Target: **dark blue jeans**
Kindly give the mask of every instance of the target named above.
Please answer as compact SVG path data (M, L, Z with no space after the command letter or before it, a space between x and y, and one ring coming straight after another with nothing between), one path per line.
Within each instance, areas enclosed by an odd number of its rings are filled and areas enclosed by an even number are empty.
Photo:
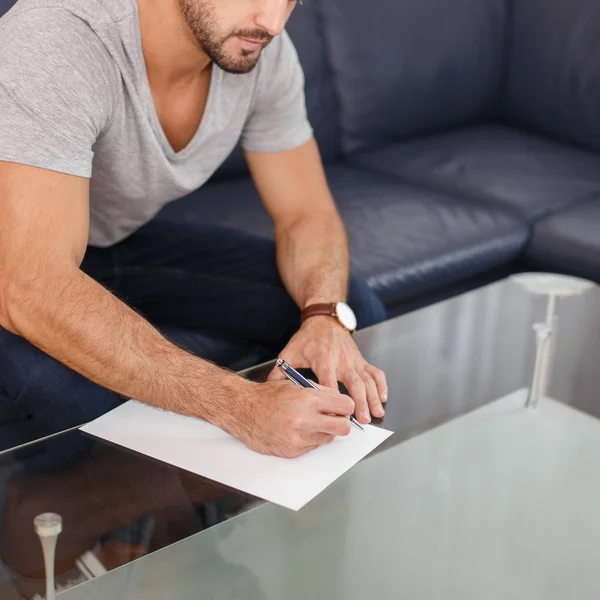
M282 285L276 266L273 241L221 227L153 221L117 245L106 249L89 247L81 268L145 317L175 343L225 366L231 366L231 349L239 351L259 347L270 357L275 357L299 325L299 310ZM87 422L105 413L123 401L119 395L93 383L44 353L25 340L0 328L0 423L4 412L16 413L23 418L0 427L0 450L32 439ZM360 328L382 321L387 317L383 305L363 281L353 276L350 283L349 302L356 313ZM218 345L214 339L225 340Z

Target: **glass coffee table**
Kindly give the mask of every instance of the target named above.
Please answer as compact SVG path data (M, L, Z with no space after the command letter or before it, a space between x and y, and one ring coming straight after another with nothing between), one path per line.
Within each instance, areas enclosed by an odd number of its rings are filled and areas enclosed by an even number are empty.
M64 517L56 557L57 585L75 585L57 596L63 600L247 599L254 600L413 598L470 600L600 598L600 571L596 566L600 535L600 300L598 288L559 301L538 408L525 408L536 359L536 336L531 326L546 320L547 298L531 293L514 280L505 280L360 332L355 338L368 359L386 371L391 389L386 418L376 421L396 433L297 514L73 431L0 457L0 599L28 599L44 594L42 551L33 529L33 518L41 512L57 512ZM265 377L270 364L246 372L255 379Z

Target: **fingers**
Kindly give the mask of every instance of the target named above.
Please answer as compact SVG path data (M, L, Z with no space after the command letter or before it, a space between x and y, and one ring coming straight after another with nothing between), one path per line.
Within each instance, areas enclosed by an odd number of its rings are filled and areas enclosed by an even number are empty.
M356 366L348 371L352 372L341 378L346 384L349 393L355 402L357 419L364 424L371 422L371 415L377 418L382 418L385 414L384 404L387 400L388 390L385 374L374 366L364 363L364 369L361 373ZM324 361L312 368L318 378L320 384L338 390L338 378L335 366ZM345 414L339 412L335 414Z
M336 391L329 391L321 390L316 398L317 408L320 413L327 415L336 415L348 417L354 413L355 409L355 403L351 397Z
M331 434L325 433L313 433L306 437L305 442L308 447L314 447L329 444L334 440L336 436Z
M379 398L382 403L386 403L388 398L388 387L386 377L383 371L371 365L366 365L365 369L371 376L375 382L378 392Z
M370 423L371 419L367 397L367 393L365 383L356 371L352 371L341 379L346 386L350 395L355 403L355 412L357 420L362 424L366 424Z
M319 423L319 430L325 434L335 437L339 436L344 437L350 434L351 430L351 423L349 417L331 416L323 416Z
M319 432L315 433L309 434L298 438L296 443L288 448L284 453L278 453L283 455L287 458L296 458L305 454L322 446L330 443L335 439L335 435Z
M307 367L308 363L300 356L296 356L296 354L291 352L284 349L283 353L278 357L297 368ZM276 363L267 378L267 381L275 381L287 379L283 372L279 368ZM285 353L285 356L282 355Z
M275 365L276 366L272 369L267 378L267 381L280 381L286 379L286 378L282 371Z
M367 400L371 414L375 417L379 418L384 416L385 412L379 396L378 389L374 379L369 373L365 371L362 376L366 391L367 396Z

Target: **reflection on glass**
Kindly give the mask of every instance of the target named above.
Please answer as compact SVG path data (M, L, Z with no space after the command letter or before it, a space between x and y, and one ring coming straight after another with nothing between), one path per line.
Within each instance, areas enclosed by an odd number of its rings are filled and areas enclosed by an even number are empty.
M42 513L55 512L63 518L63 529L56 546L55 561L56 586L58 591L75 586L221 522L246 509L254 502L251 498L191 474L117 448L94 442L76 431L0 458L0 473L7 473L4 486L0 487L2 517L0 521L0 599L10 590L14 597L25 600L44 596L46 592L44 558L33 520Z
M55 570L55 561L56 545L58 541L58 537L62 531L62 517L54 513L43 513L34 518L34 529L40 540L44 561L44 566L46 582L46 600L55 600L55 584L54 580Z

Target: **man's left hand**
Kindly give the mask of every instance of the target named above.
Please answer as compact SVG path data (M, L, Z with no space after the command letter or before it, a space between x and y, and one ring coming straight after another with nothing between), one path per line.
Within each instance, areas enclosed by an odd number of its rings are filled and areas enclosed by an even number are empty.
M307 319L280 354L281 358L296 368L310 368L315 374L320 385L336 389L339 381L345 385L356 406L356 419L363 424L371 422L371 414L375 417L384 417L384 405L387 401L388 389L385 374L379 369L371 365L365 360L349 332L342 327L334 318L326 316L317 316ZM269 376L270 380L286 378L276 367Z

